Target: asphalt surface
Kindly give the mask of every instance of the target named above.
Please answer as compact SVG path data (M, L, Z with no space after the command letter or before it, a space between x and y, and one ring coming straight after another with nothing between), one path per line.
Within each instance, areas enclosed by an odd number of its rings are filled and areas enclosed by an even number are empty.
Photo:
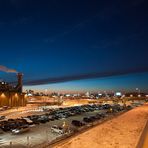
M72 124L71 126L71 121L74 120L78 120L82 121L83 119L83 117L87 117L88 116L97 114L99 112L104 112L104 110L96 110L98 111L84 113L80 115L74 116L64 119L56 120L48 122L43 124L37 125L29 129L31 130L28 132L16 135L11 134L10 132L6 132L0 135L0 147L2 148L6 148L12 146L10 147L21 148L29 146L27 145L34 146L48 141L50 142L54 140L55 139L60 136L60 135L56 133L52 133L50 128L54 125L62 126L64 121L65 121L67 125L69 125L70 128L73 128Z

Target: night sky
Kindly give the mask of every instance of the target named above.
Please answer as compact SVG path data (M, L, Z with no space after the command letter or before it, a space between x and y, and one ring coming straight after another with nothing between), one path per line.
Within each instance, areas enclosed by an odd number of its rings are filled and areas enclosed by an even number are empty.
M48 88L52 90L98 90L135 90L136 87L144 91L148 91L148 2L144 0L67 0L4 0L0 2L0 64L7 67L24 73L24 83L34 80L41 80L51 78L57 78L73 76L78 76L82 74L105 73L111 74L111 77L103 77L73 81L58 83L58 81L54 84L39 85L36 83L37 86L27 86L24 88L43 89ZM15 74L0 72L0 78L10 82L15 81ZM121 71L127 73L126 75L120 75ZM117 74L113 76L115 70ZM134 72L130 73L134 68Z

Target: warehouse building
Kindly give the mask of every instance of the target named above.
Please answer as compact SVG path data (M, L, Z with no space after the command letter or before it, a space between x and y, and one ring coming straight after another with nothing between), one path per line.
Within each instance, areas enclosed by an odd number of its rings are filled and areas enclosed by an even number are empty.
M17 76L18 82L16 86L13 86L8 83L7 83L3 81L0 82L0 107L8 106L9 107L15 107L26 106L27 101L26 98L25 94L22 91L22 75L23 77L22 73L18 73Z

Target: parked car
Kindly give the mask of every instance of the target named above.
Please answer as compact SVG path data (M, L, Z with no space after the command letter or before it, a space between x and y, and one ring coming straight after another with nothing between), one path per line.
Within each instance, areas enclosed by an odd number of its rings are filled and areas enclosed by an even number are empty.
M110 108L105 112L108 113L113 113L113 109L111 108Z
M4 116L0 116L0 120L3 120L7 117Z
M23 118L26 122L28 125L34 125L33 121L28 118Z
M107 115L104 113L98 113L95 115L101 118L103 118Z
M82 122L77 120L72 120L71 124L75 126L80 127L85 125L86 124Z
M19 134L29 131L31 129L27 126L23 126L25 127L18 128L11 130L12 134Z
M94 119L88 117L84 117L83 120L85 122L89 123L94 121Z
M112 106L109 104L104 104L103 107L103 109L108 109Z
M48 116L48 118L50 121L54 121L54 117L52 116Z
M63 128L56 125L54 125L51 127L51 131L55 133L62 134L64 134L64 129Z
M37 120L38 121L41 123L44 123L49 122L49 118L44 116L40 116Z
M132 109L132 106L128 105L129 106L126 106L127 111L128 110Z

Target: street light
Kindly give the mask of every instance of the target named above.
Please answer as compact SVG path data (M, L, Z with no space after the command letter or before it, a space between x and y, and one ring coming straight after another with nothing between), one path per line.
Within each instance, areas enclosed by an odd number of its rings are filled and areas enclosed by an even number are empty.
M131 93L130 97L134 97L133 96Z
M136 89L138 93L138 97L141 97L140 93L140 89L138 88L136 88Z
M47 95L47 91L49 90L45 89L45 95Z
M44 92L45 90L44 99L44 104L45 102L44 106L45 104L44 108L45 110L47 103L47 97L46 99L47 95L47 91L49 90L45 89Z

